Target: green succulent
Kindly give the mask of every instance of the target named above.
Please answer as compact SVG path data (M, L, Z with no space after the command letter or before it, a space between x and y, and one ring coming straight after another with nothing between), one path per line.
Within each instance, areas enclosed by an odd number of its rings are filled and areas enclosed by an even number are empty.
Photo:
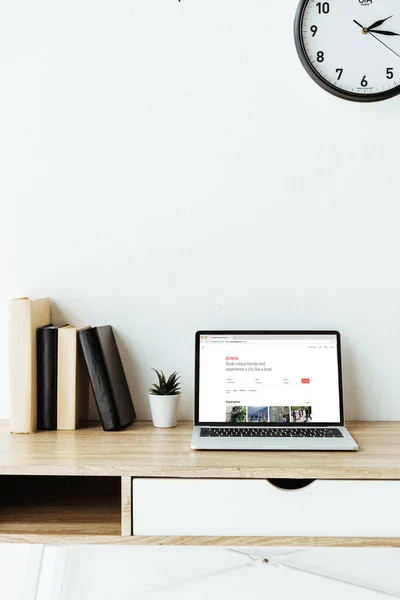
M149 389L149 393L153 395L175 395L180 393L180 385L179 381L180 377L177 372L171 374L167 380L162 370L159 371L155 369L151 369L157 373L158 379L158 384L153 384L153 387Z

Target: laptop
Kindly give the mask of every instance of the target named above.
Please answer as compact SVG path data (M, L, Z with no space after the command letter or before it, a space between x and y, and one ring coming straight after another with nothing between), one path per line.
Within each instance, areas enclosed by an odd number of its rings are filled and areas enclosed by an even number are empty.
M194 450L324 450L332 451L357 450L357 444L344 426L340 334L336 331L198 331L196 335L195 374L195 424L191 445Z

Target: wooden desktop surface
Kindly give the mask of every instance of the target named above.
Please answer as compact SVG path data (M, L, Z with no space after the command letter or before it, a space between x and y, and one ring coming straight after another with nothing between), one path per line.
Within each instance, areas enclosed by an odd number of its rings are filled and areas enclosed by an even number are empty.
M359 422L347 423L347 427L359 445L359 452L314 452L194 451L189 448L193 424L183 421L174 429L155 429L150 422L137 422L128 429L120 432L104 432L98 423L90 423L87 427L74 431L39 432L34 434L9 434L7 421L1 421L0 426L0 475L83 475L149 477L220 478L302 478L337 479L400 479L400 422Z

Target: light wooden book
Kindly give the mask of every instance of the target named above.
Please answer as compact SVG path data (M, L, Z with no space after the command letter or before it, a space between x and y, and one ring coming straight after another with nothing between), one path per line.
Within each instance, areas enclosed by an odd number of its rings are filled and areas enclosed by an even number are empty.
M26 298L17 298L9 301L9 365L10 387L10 431L14 433L28 433L36 431L37 425L37 385L36 362L36 329L51 323L50 298L44 298L33 300Z
M88 327L77 328L70 325L58 329L58 378L57 401L57 428L60 430L73 430L77 428L79 422L88 419L89 388L89 379L86 366L78 339L78 332Z

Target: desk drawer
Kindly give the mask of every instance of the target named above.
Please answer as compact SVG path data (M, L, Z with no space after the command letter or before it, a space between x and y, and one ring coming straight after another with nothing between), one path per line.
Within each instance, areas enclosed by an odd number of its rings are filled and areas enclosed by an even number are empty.
M400 502L400 481L369 481L317 480L306 487L296 490L279 489L267 480L160 479L133 479L133 535L218 536L308 536L363 537L400 537L400 520L397 513Z

